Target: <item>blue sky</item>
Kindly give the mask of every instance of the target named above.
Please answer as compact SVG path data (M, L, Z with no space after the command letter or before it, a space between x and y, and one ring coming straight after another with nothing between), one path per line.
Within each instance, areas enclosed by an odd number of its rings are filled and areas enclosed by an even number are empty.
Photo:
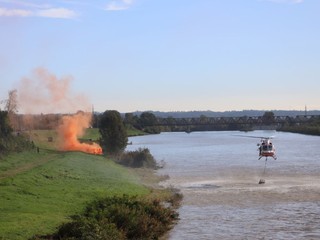
M0 99L6 99L8 90L15 88L21 78L31 76L35 68L42 67L58 77L72 76L72 88L74 92L86 94L97 111L113 109L123 112L152 110L169 111L207 110L217 111L253 109L264 110L303 110L306 104L309 109L320 110L320 104L320 13L320 1L314 0L111 0L59 0L55 1L43 0L0 0Z

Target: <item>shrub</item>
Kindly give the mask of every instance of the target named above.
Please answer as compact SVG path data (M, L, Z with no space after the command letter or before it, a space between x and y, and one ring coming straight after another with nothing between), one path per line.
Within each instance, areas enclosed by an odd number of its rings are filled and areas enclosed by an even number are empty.
M119 157L118 162L119 164L130 167L137 168L145 167L146 168L151 168L155 169L157 168L157 164L153 156L150 152L148 148L139 148L138 150L134 151L129 151L124 153Z
M124 233L118 230L116 225L110 222L106 219L102 219L100 222L92 218L85 218L87 217L77 215L72 217L73 221L68 223L63 224L59 229L57 233L54 237L54 239L75 239L98 240L121 240L125 239Z
M95 239L99 240L128 239L157 239L167 232L178 218L178 215L172 207L166 207L158 200L149 201L145 200L140 200L136 197L130 197L126 195L120 197L110 197L95 201L89 204L82 215L73 216L71 222L63 224L55 234L51 236L37 237L32 239L82 239L91 240Z

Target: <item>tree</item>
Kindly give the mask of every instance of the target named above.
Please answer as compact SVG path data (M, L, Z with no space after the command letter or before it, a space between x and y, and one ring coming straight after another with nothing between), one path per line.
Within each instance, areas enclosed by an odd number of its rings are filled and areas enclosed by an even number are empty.
M6 152L8 147L7 147L12 130L9 123L8 114L6 111L1 111L0 109L0 158L2 153Z
M206 123L207 123L208 119L208 117L207 116L202 114L200 117L200 123L203 123L201 124Z
M275 117L274 113L271 111L267 111L267 113L266 111L262 117L262 120L264 124L270 125L270 124L274 123Z
M17 127L17 119L16 114L18 111L18 96L17 91L15 88L14 90L10 90L8 93L8 99L2 101L5 105L5 110L7 111L9 120L11 124L12 127L16 129Z
M158 121L156 117L153 113L149 112L144 112L140 115L139 122L140 126L142 127L141 129L146 132L154 134L159 133L161 132L159 126L157 126Z
M99 127L99 131L101 135L100 144L102 146L104 153L108 153L112 155L116 155L124 151L124 150L127 145L128 140L127 133L120 114L118 111L112 110L108 110L103 113L100 120Z
M138 116L134 115L132 114L134 113L125 113L124 123L127 125L136 126L139 119Z
M5 111L1 111L0 109L0 139L2 140L6 137L10 135L12 131L12 129L9 123L8 114L9 113Z
M0 158L5 155L11 152L19 152L28 149L32 148L32 144L23 134L15 135L12 134L12 129L9 123L8 112L6 111L1 111L0 109Z
M156 117L153 113L149 112L143 112L140 116L140 117L139 121L142 126L155 126L157 122L157 118Z
M17 90L15 89L8 92L8 98L9 99L5 100L6 104L5 109L9 114L16 113L18 112L18 101L17 97L18 99Z

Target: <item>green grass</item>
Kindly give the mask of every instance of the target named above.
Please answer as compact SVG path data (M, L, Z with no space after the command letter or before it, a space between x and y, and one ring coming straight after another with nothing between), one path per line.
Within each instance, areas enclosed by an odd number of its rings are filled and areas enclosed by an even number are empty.
M70 220L70 216L81 212L89 202L101 197L128 195L150 196L150 190L142 184L138 173L123 167L104 157L77 152L61 152L57 151L59 144L57 133L53 130L36 130L27 133L36 146L33 150L20 153L13 153L0 159L0 239L27 239L35 235L41 235L53 233L59 225ZM98 129L87 129L83 139L97 140L100 136ZM40 150L38 154L37 150L38 146Z
M127 131L128 136L138 136L145 135L148 134L140 130L133 128L128 128Z
M99 129L97 128L90 128L86 129L84 136L83 135L82 139L93 139L91 140L95 141L99 140L100 136Z
M39 154L36 151L10 155L9 157L0 161L0 239L27 239L36 234L45 234L52 233L60 224L69 220L68 216L81 212L87 203L99 197L119 195L125 194L132 195L143 195L148 194L149 190L141 185L137 176L128 170L101 156L97 156L76 152L61 153L50 150L41 150Z
M50 149L55 150L53 149L58 149L59 145L58 135L56 131L54 130L32 130L34 131L26 132L31 140L35 143L36 146L42 148L46 149ZM48 138L52 138L52 141L49 141Z
M98 142L99 138L100 140L100 136L99 129L97 128L88 128L90 129L86 129L86 131L83 137L79 138L81 139L79 140L86 141L90 139L94 141ZM142 131L132 127L128 127L127 130L127 134L129 137L132 136L137 136L146 135L146 133Z

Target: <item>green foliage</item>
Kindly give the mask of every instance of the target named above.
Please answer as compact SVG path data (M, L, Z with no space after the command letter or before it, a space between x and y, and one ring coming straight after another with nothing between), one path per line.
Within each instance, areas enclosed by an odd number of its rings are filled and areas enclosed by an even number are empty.
M157 134L161 132L161 129L157 126L157 122L158 122L156 117L153 113L149 112L143 112L138 120L138 127L144 131L151 134Z
M262 119L263 123L269 125L273 123L274 123L275 116L273 112L271 111L267 111L263 114Z
M126 125L133 125L133 126L137 124L139 120L139 117L135 115L132 114L134 113L125 113L125 116L124 121Z
M88 205L82 215L74 216L72 218L72 222L62 225L52 239L137 239L157 239L170 229L173 223L178 219L178 215L174 209L170 207L165 207L159 200L147 201L140 200L136 197L131 197L124 195L121 197L109 197L95 201Z
M5 137L9 136L12 132L12 129L9 123L8 112L4 111L0 111L0 137Z
M157 123L157 119L155 115L153 113L149 112L144 112L140 115L139 122L142 126L153 126Z
M297 125L289 124L280 128L279 131L283 131L297 133L305 134L310 135L320 136L320 118L319 116L315 118L313 118L311 122L307 124L301 124Z
M8 113L5 111L0 111L0 158L9 153L10 152L20 152L27 149L29 149L34 146L33 145L28 139L25 135L18 133L14 136L13 131L9 123Z
M161 128L157 126L149 126L151 127L147 127L143 128L143 131L150 134L159 134L161 132Z
M283 131L287 132L298 133L309 135L311 135L320 136L320 125L318 126L288 126L280 128L279 131Z
M124 150L127 145L128 138L127 135L126 129L121 118L121 117L120 113L114 110L108 110L110 111L105 111L101 117L99 125L99 131L101 135L100 144L102 147L104 151L104 153L108 153L112 155L116 155L120 153Z
M150 152L148 148L139 148L138 150L134 151L129 151L124 153L119 157L118 162L120 164L131 167L135 168L139 168L143 167L147 168L151 168L155 169L157 166L156 162L154 158Z
M12 129L9 124L8 115L9 114L5 111L0 111L0 156L1 158L1 153L3 154L7 152L9 150L8 143L8 142L11 137Z
M72 216L72 222L66 223L61 226L58 231L53 238L56 239L75 239L98 240L120 240L125 239L124 233L118 230L116 225L114 223L110 223L107 219L103 219L99 221L93 218L88 218L80 215Z

